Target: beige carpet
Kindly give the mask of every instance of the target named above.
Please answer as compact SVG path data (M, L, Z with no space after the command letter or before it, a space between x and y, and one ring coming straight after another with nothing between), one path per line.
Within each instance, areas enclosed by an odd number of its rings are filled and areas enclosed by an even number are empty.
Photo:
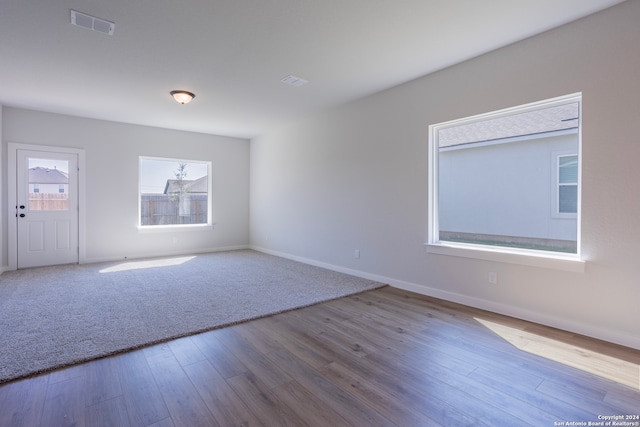
M268 315L380 287L381 283L339 273L250 250L243 250L182 257L113 263L48 267L6 272L0 276L0 383L107 355Z

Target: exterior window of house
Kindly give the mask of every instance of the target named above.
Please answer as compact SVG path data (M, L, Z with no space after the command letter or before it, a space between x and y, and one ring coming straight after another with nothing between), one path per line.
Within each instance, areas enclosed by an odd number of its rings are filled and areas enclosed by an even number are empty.
M39 185L38 184L34 184L33 187L33 193L39 193L40 191Z
M564 254L579 255L580 169L580 127L581 95L577 94L430 126L429 155L429 228L428 245L554 257Z
M577 214L578 200L578 155L564 155L558 157L558 213L563 214Z
M65 185L63 184L59 184L59 187L58 192L62 194L63 193L65 193Z
M139 158L139 187L140 227L146 227L211 225L211 190L210 175L211 163L202 161L144 157Z

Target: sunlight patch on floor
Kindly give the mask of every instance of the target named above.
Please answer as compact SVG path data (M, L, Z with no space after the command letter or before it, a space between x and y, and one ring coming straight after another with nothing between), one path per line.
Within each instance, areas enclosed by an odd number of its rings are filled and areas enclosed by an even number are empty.
M174 266L183 264L195 258L195 256L189 256L185 257L168 258L140 261L129 261L108 267L99 271L101 273L109 273L143 269L162 267Z
M545 358L619 383L631 387L636 390L640 390L640 364L618 358L607 353L584 348L561 341L476 317L477 321L519 349Z

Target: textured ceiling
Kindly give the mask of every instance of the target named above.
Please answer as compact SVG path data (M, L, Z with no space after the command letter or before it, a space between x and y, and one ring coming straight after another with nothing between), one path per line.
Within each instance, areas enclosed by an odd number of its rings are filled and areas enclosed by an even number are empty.
M256 136L318 111L366 96L547 30L622 2L618 0L278 0L0 0L0 104L122 122L248 138ZM111 36L70 25L70 9L115 22L115 33ZM178 105L168 93L176 88L195 92L196 99L188 105ZM309 84L298 88L279 82L289 74L308 80Z

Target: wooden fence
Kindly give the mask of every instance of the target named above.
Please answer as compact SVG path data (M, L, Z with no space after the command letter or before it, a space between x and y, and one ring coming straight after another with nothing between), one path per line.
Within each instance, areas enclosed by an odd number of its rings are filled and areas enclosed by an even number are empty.
M201 194L188 194L183 196L182 200L176 195L152 194L143 194L141 197L141 225L162 225L185 224L207 224L207 212L208 206L207 195ZM180 212L180 205L182 201L182 212Z
M29 211L55 211L68 210L69 203L68 202L68 194L64 193L29 193L28 200L28 207Z

